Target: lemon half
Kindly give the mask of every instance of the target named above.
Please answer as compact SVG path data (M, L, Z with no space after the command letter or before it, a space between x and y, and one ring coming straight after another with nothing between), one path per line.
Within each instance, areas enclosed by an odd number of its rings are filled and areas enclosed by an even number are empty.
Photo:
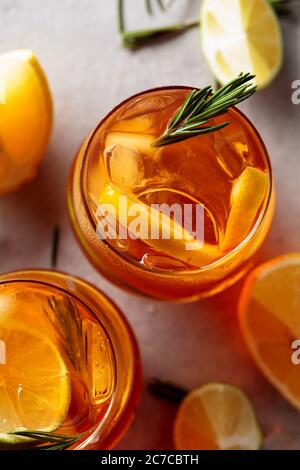
M243 391L236 387L231 385L220 383L209 383L189 393L180 405L175 422L174 431L174 437L176 449L181 450L256 450L260 448L262 444L262 434L259 426L252 406L249 400Z
M267 0L204 0L200 13L202 49L210 67L218 82L222 85L233 79L241 72L250 72L256 76L256 83L259 89L266 87L274 78L281 68L283 57L283 42L280 24L273 8Z

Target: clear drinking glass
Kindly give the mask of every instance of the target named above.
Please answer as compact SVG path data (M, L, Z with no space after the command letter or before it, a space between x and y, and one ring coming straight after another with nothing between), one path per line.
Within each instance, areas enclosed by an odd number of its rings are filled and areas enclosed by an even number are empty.
M60 272L29 270L7 274L0 277L0 340L3 356L5 351L5 360L0 361L0 389L3 398L8 389L11 402L7 407L4 399L0 413L0 434L11 432L11 419L15 424L15 431L26 430L26 417L29 413L31 426L34 421L35 430L47 429L47 418L49 411L41 397L39 410L31 409L32 402L36 403L37 387L44 381L43 388L48 390L51 373L51 366L47 377L41 377L49 367L43 348L36 352L37 344L45 344L47 348L57 352L68 372L69 380L69 399L66 395L66 412L54 433L73 439L70 448L75 450L92 449L110 449L115 445L126 430L131 421L139 399L141 383L141 368L139 352L133 332L120 310L99 290L78 278ZM26 441L17 445L21 448L41 445L37 442ZM50 402L54 399L50 389Z
M163 147L155 148L152 143L164 130L168 122L190 91L188 87L166 87L143 92L128 99L111 111L88 137L79 150L70 175L68 189L68 205L73 228L83 250L97 269L115 284L138 293L158 299L178 301L194 300L212 295L230 286L248 271L253 264L255 255L269 231L275 207L275 194L270 161L265 147L257 131L245 115L233 107L226 115L213 119L213 125L228 120L231 124L221 130ZM152 204L176 204L183 208L187 205L202 207L204 216L204 246L192 253L185 252L181 244L170 240L151 240L141 237L136 239L120 237L113 240L101 238L97 229L99 221L98 207L103 201L112 203L118 212L117 223L120 228L125 212L116 198L127 197L129 209L136 201L143 206L142 214L147 215Z

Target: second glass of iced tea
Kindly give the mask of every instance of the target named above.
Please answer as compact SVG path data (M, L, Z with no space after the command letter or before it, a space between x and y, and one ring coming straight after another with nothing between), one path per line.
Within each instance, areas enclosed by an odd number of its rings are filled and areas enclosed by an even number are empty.
M83 144L75 160L69 181L68 202L73 227L83 249L97 269L116 284L154 298L177 301L194 300L214 294L228 287L240 278L252 265L254 256L264 240L270 227L274 210L274 192L270 162L264 145L255 128L241 112L234 107L224 116L213 119L213 124L230 121L229 125L221 130L162 147L153 147L153 142L162 134L170 119L181 105L191 89L186 87L167 87L147 91L134 96L123 102L104 118Z

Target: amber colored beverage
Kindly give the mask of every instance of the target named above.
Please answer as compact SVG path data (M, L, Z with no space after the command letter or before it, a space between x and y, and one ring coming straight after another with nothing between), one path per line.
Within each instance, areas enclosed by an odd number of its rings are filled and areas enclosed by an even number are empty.
M104 294L86 282L62 273L47 271L22 271L0 276L0 340L7 325L14 325L22 331L36 331L55 345L66 365L70 379L70 401L66 416L59 428L54 430L56 434L70 436L82 436L72 447L73 450L94 449L108 449L115 445L127 428L131 420L139 398L141 376L139 352L132 332L121 312ZM0 366L1 376L5 386L5 376L9 377L9 369L17 366L9 363L10 351L16 346L8 339L6 346L9 362ZM16 414L18 409L18 395L25 386L20 378L19 390L10 390L11 397L14 397ZM8 432L6 428L3 408L0 412L0 421L1 433ZM25 384L30 384L30 366L24 378ZM14 419L23 426L21 414L19 419ZM23 371L17 371L21 378ZM30 345L26 345L26 350L30 349Z
M255 128L239 110L233 108L225 115L212 120L214 124L229 120L230 125L219 131L203 135L170 145L156 148L153 143L163 132L168 122L183 102L190 89L182 87L169 87L149 91L136 95L122 103L105 118L83 144L75 160L70 179L68 195L69 208L73 226L83 249L95 266L107 277L118 285L158 299L180 301L197 299L211 295L224 289L239 279L252 265L254 256L266 236L270 226L274 210L274 193L270 163L265 147ZM130 229L127 237L119 236L124 217L128 215L134 203L142 204L141 216L145 218L153 204L181 207L183 216L179 223L174 213L168 216L172 221L171 236L184 224L185 206L190 206L192 211L201 205L203 211L203 243L191 251L186 251L183 241L130 236ZM116 210L117 237L112 239L99 236L99 204L112 204ZM128 198L127 214L119 202L121 196ZM159 225L157 214L153 223Z

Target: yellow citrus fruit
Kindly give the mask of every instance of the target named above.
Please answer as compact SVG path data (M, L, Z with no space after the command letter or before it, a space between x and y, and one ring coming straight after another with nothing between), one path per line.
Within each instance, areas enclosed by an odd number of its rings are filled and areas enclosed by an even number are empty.
M239 318L242 332L249 350L258 366L267 378L290 403L300 410L300 366L297 361L300 345L300 297L299 293L300 277L300 253L294 253L276 258L258 267L248 276L243 289L239 305Z
M60 427L67 414L70 402L70 383L69 372L61 355L56 346L45 334L34 328L15 322L9 321L1 324L0 331L1 354L0 369L0 448L9 445L16 445L23 441L21 437L13 436L8 433L24 430L45 431L52 431Z
M251 167L246 167L234 184L231 195L230 210L227 222L223 242L222 240L221 246L222 250L226 251L235 247L245 239L250 232L260 207L262 204L268 188L269 182L268 175L261 170Z
M201 9L200 21L201 25L201 39L203 51L210 67L218 81L223 85L234 78L241 72L250 72L256 75L256 83L259 89L267 86L277 74L281 67L283 56L283 45L281 29L278 19L268 0L204 0Z
M217 257L219 253L217 247L206 243L204 244L198 240L175 220L160 211L154 209L142 202L132 194L109 182L102 191L99 198L99 202L103 207L103 212L106 212L113 221L116 218L120 225L126 226L122 222L126 214L128 230L130 234L130 224L137 217L144 222L147 233L147 237L143 237L142 233L140 238L152 247L162 252L192 265L201 267L214 261ZM160 235L156 237L152 233Z
M209 383L189 393L180 405L176 418L174 428L174 438L176 449L181 450L255 450L260 448L262 444L262 434L258 424L256 418L252 405L246 395L238 388L231 385L220 383Z
M37 59L31 50L16 50L0 55L0 83L2 92L0 106L0 195L17 190L19 186L35 177L39 164L45 154L52 128L52 101L46 77Z

